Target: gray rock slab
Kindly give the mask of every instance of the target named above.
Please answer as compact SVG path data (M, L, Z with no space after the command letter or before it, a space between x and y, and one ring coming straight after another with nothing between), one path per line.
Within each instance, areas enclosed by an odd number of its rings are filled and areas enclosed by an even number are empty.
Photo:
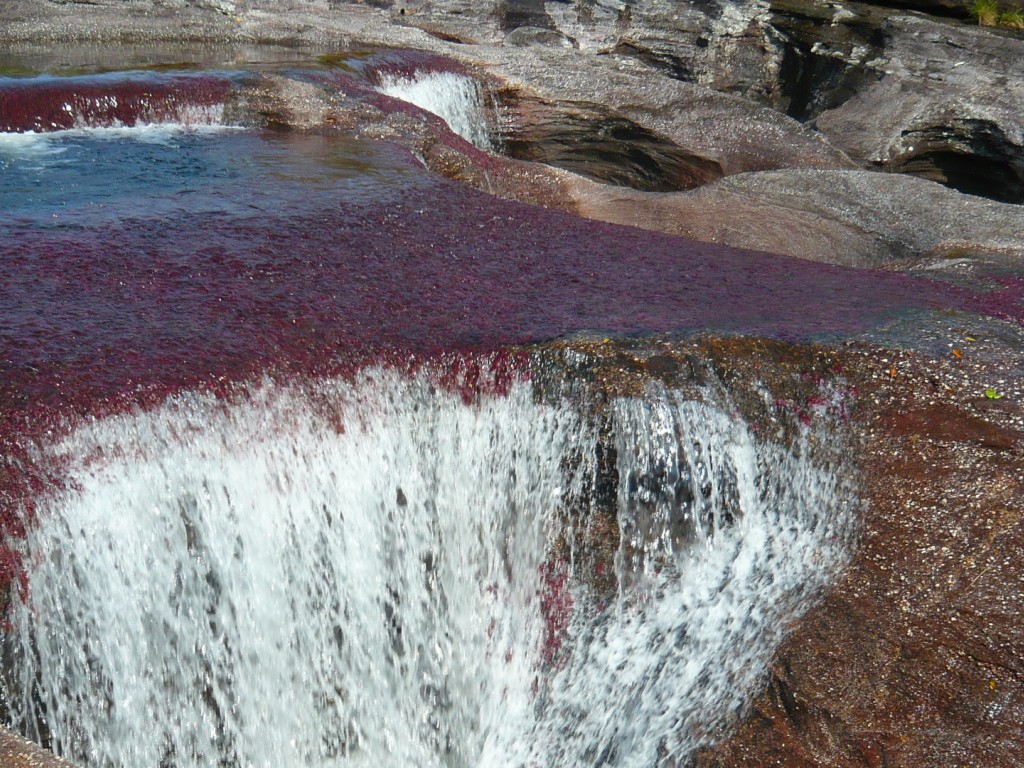
M692 238L850 266L906 268L926 264L940 269L965 259L1018 268L1024 267L1024 208L967 195L926 180L903 175L866 171L783 170L735 175L686 193L652 194L579 182L572 186L582 214L600 219L645 227Z

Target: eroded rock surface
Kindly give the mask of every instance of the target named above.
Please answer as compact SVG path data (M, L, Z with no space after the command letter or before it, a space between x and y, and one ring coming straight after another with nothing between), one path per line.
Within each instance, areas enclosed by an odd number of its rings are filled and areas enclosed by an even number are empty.
M809 147L804 136L778 119L739 105L748 99L812 124L834 145L863 166L923 177L968 193L1007 202L1024 200L1024 138L1020 114L1023 40L1013 32L998 34L965 24L912 15L888 7L858 3L826 4L798 0L681 5L654 2L549 4L544 14L521 21L546 34L521 37L542 44L531 47L544 72L505 62L498 72L519 74L535 88L543 84L542 98L578 103L582 92L590 103L615 107L623 116L678 142L685 150L720 164L725 174L782 167L843 167L844 156ZM618 64L605 70L596 88L588 83L595 75L569 78L572 66L556 57L569 44ZM455 28L471 21L481 30L498 29L485 40L517 28L521 16L481 11L461 8ZM444 3L426 3L403 17L403 22L435 31L445 24ZM615 97L617 73L632 75L633 101ZM966 15L962 2L915 5L952 16ZM651 78L653 72L668 80L711 87L714 97L696 88L686 89ZM559 76L574 86L574 93L564 93L555 81ZM706 135L709 124L722 141L717 147ZM572 119L562 119L557 137L567 134ZM766 156L765 146L775 146L782 154ZM576 111L575 119L587 119L586 108ZM517 101L510 92L513 118ZM727 101L725 94L744 97Z
M681 5L651 2L550 4L541 12L539 5L531 15L504 2L496 11L461 9L456 27L471 17L479 29L515 30L520 23L548 34L531 38L535 42L567 42L587 51L638 63L671 79L710 86L715 92L741 95L801 120L811 120L826 137L860 164L928 178L969 193L1009 202L1021 202L1024 161L1021 121L1019 113L1023 40L1013 32L997 34L970 25L911 15L886 6L857 3L818 3L801 0ZM404 16L405 22L436 30L446 23L444 3L425 3ZM966 3L924 1L911 7L957 17L967 17ZM675 101L676 113L694 106Z
M950 342L960 355L933 356L865 349L844 358L862 384L859 416L867 508L859 551L850 570L785 644L774 665L769 685L740 731L698 758L698 766L834 766L1017 765L1024 751L1019 724L1024 711L1021 662L1024 638L1014 617L1024 606L1020 580L1021 571L1024 437L1020 390L1022 340L1018 328L1005 336L973 337L970 326L950 329ZM1000 406L980 393L988 383L1012 392Z
M871 64L883 77L843 104L818 116L815 125L858 162L933 179L966 192L1009 202L1024 202L1024 123L1019 106L1024 95L1024 39L992 34L983 29L950 25L916 17L898 16L888 19L882 30L888 41L883 57Z
M578 140L591 125L594 111L623 120L674 143L680 150L717 164L724 174L789 167L834 168L854 167L849 159L812 130L778 112L736 96L668 78L644 64L618 56L585 58L560 48L539 51L530 56L511 56L502 48L487 59L488 69L509 83L497 93L500 110L499 132L543 141L546 133L575 135Z
M937 269L969 259L1018 268L1024 263L1024 208L965 195L924 180L905 176L862 171L781 170L734 175L685 194L653 195L575 181L572 186L581 213L594 218L640 226L692 238L781 253L814 260L863 267L919 265L923 260Z

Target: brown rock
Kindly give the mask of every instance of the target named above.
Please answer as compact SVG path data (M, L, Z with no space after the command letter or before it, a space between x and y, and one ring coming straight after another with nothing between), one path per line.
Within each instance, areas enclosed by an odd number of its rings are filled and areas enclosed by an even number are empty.
M1020 575L1024 570L1024 459L1019 434L1003 414L993 414L993 423L973 416L954 405L964 392L948 390L938 401L930 380L943 365L912 355L899 355L896 375L875 369L893 364L871 354L860 362L844 356L844 370L863 387L858 423L863 425L862 472L866 513L859 551L850 567L819 607L807 615L778 653L769 685L738 732L697 757L697 766L885 766L895 768L940 765L1018 766L1024 749L1020 723L1024 714L1024 633L1015 618L1024 607Z
M1024 434L1016 430L1001 427L965 412L951 404L943 403L887 414L883 420L885 428L914 439L922 437L939 441L975 443L984 447L1005 450L1011 449L1024 438Z
M73 768L72 764L65 761L42 749L25 739L0 728L0 765L4 768Z

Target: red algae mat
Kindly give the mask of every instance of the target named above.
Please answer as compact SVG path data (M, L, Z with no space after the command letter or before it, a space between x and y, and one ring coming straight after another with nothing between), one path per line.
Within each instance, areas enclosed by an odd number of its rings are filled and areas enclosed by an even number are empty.
M1020 282L983 294L898 273L856 270L686 240L494 198L429 173L404 148L326 135L143 126L121 130L74 130L45 135L0 134L0 165L6 183L0 194L0 445L8 463L0 478L0 529L17 537L40 494L61 480L31 460L31 446L71 427L77 418L160 402L168 394L190 387L223 389L263 374L298 377L342 372L374 362L405 364L446 353L473 354L560 337L709 332L800 340L855 337L916 310L953 309L1021 319ZM0 582L21 571L13 551L0 551Z
M0 415L90 413L118 397L145 389L157 397L179 388L240 379L269 370L308 373L376 359L381 352L418 355L491 349L582 333L602 335L705 332L799 339L846 337L869 331L898 315L920 309L968 310L1021 319L1020 277L1008 278L1003 289L983 294L893 272L862 271L690 241L497 199L431 174L404 148L339 136L229 129L217 125L230 90L246 73L136 72L74 77L0 78L0 244ZM315 74L367 99L378 73L449 66L444 61L407 52L383 51L346 60L345 74L328 70Z
M227 77L207 74L164 74L146 72L126 75L121 73L73 78L45 78L6 79L0 87L0 132L50 131L74 128L79 125L134 124L141 121L155 122L186 118L189 110L223 104L231 83Z
M690 241L499 200L414 169L410 163L398 179L359 190L323 188L281 197L278 211L272 194L249 212L237 201L231 209L206 211L177 210L159 215L29 217L0 214L4 255L0 265L0 406L5 412L44 405L89 410L88 403L144 386L168 389L270 368L309 369L381 348L422 353L495 348L580 333L607 335L700 331L797 339L855 335L913 308L1012 310L1020 288L979 296L949 286L891 272L861 271ZM241 180L241 184L274 184L269 178Z

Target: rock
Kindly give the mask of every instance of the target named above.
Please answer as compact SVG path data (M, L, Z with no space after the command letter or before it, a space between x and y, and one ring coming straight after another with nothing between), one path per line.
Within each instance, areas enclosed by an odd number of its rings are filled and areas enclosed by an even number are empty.
M871 64L885 75L845 103L818 116L814 125L858 162L933 179L959 190L1009 202L1024 202L1024 117L1018 107L1024 98L1024 39L993 34L981 28L950 25L919 17L892 16L882 28L887 39L884 57Z
M170 40L194 39L283 41L338 45L340 40L355 39L380 45L415 46L457 57L489 73L499 94L499 138L526 131L530 114L550 125L559 121L535 107L538 103L558 105L555 111L568 118L578 106L581 121L596 110L608 116L619 136L635 130L623 120L635 124L648 145L653 133L677 146L671 151L718 165L723 174L787 167L851 168L851 161L814 131L781 114L742 97L718 92L702 85L677 81L627 55L584 55L565 46L502 46L505 35L489 6L457 0L392 5L387 13L357 2L329 15L305 3L289 3L287 15L265 0L253 0L237 18L197 7L181 13L151 6L138 16L117 15L115 8L91 6L55 16L46 0L20 0L0 8L7 40L69 39ZM599 3L594 5L591 25L615 34L633 21ZM544 7L557 15L566 13L568 6L552 2ZM556 30L568 39L578 39L565 29ZM701 172L697 178L715 178L718 174ZM657 183L654 188L687 186ZM451 40L486 44L467 46ZM584 39L581 53L589 53ZM76 20L66 27L63 18ZM425 31L409 30L413 24Z
M880 40L877 28L892 11L847 2L840 8L807 0L745 0L741 2L680 4L656 0L637 0L633 3L592 1L572 3L546 3L544 15L534 16L534 27L552 29L587 52L637 61L670 78L711 86L715 91L739 94L803 119L816 109L835 106L838 93L849 95L858 76L847 76L861 65L864 57L875 58ZM426 4L406 22L434 31L445 25L462 28L471 17L482 31L495 26L484 5L473 11L456 2L457 13L445 19L441 3ZM500 23L507 29L521 23L531 23L529 18L510 20L499 8ZM477 32L477 40L494 32Z
M970 404L974 409L982 413L991 412L998 412L1018 416L1024 415L1024 405L1021 404L1005 397L997 398L977 398L972 400Z
M599 104L590 102L551 102L517 96L514 121L506 120L500 139L503 151L513 158L542 163L615 185L650 191L672 191L698 187L722 176L722 169L718 163L687 151L669 139ZM498 102L508 104L509 100L499 93Z
M545 8L545 0L499 0L495 12L499 19L499 27L504 30L512 30L523 27L528 27L552 29L553 23Z
M957 19L968 19L973 17L974 0L900 0L896 3L887 4L884 0L865 0L865 4L874 4L881 7L915 10L930 14L939 17L947 17Z
M891 9L858 3L833 6L798 0L683 6L650 0L627 4L616 3L548 4L535 26L555 29L560 39L575 40L584 51L610 53L623 72L630 61L670 78L710 86L720 98L725 92L745 96L801 120L815 120L814 126L859 164L930 178L962 191L1012 203L1024 200L1024 157L1021 119L1017 107L1022 97L1021 55L1024 40L978 28L905 15ZM642 116L620 108L622 115L676 140L684 149L721 164L726 174L765 167L750 163L733 166L694 143L694 97L671 96L662 85L658 101L639 91ZM587 101L618 107L607 90ZM742 144L748 131L740 128L729 136L732 145ZM962 14L962 0L948 0L946 13ZM548 100L579 100L579 96L547 92ZM556 62L547 62L554 73L567 74ZM946 2L921 1L932 10ZM776 119L761 117L761 122L778 127ZM573 86L588 84L586 75ZM781 141L783 136L757 138ZM509 25L529 22L526 17Z
M23 738L0 728L0 764L6 768L73 768L72 764L58 758Z
M801 121L812 119L823 111L839 106L859 91L880 79L884 75L868 64L881 56L885 40L880 27L894 11L858 3L827 4L804 0L772 0L770 7L770 28L775 31L771 42L778 50L779 63L775 72L776 80L767 90L770 105Z
M981 418L971 415L952 405L943 404L926 406L884 415L883 423L885 428L917 439L923 437L942 442L958 442L975 443L983 447L1001 450L1010 450L1024 438L1024 434L1016 430L997 426Z
M853 168L853 163L814 131L781 114L742 97L716 92L707 87L670 78L634 60L617 56L583 57L571 50L532 48L530 57L509 54L508 48L481 52L480 64L496 79L504 83L496 92L499 139L505 141L530 136L535 122L540 125L534 139L541 142L546 131L554 132L556 140L569 132L578 141L589 126L600 127L594 120L597 115L631 122L648 137L653 133L674 144L680 151L718 165L723 174L788 167Z
M395 23L424 30L430 35L442 40L452 40L475 44L499 44L509 30L501 27L499 14L495 12L497 8L497 2L480 3L472 0L395 0L390 7L391 20ZM351 1L347 5L351 9Z
M875 263L882 259L895 257L892 248L878 239L842 221L827 210L808 210L787 206L781 198L762 199L757 193L750 193L742 185L749 174L742 174L688 194L665 194L655 195L629 190L614 190L580 180L571 185L579 213L592 218L651 229L705 241L779 253L827 262L851 264Z
M574 47L574 41L563 34L553 29L528 26L522 26L514 29L505 36L504 45L524 47L534 45L548 45Z
M279 73L256 76L229 107L256 124L310 131L341 131L400 144L437 172L497 195L577 210L593 218L826 262L882 268L934 268L945 276L961 263L983 261L1019 278L1024 258L1024 208L962 193L1022 201L1024 43L1017 37L856 3L831 4L799 1L678 4L667 0L479 3L474 0L235 3L238 19L212 5L180 1L82 4L13 0L0 4L0 36L5 41L42 41L53 66L95 65L116 51L55 46L53 41L138 41L136 62L149 63L151 41L286 42L336 47L351 43L415 47L458 58L491 88L495 136L515 158L489 156L451 134L438 119L375 93ZM850 569L797 628L775 659L769 682L744 724L698 758L699 766L909 766L981 763L1001 768L1019 764L1024 703L1021 681L1024 544L1020 387L1024 341L1016 324L1004 324L1014 335L1000 364L960 371L951 360L854 345L830 350L829 374L861 393L849 427L857 433L865 504L861 549ZM719 343L715 368L744 408L768 408L760 392L737 385L790 372L791 400L819 374L791 347L734 339ZM616 349L609 343L607 381L631 393L655 376L673 386L697 385L698 369L682 346ZM941 331L933 316L900 318L920 345ZM900 0L954 16L962 13L963 0ZM600 532L605 561L614 541L614 520L605 518ZM998 378L1003 401L979 399Z
M975 438L972 418L954 408L944 416L929 400L963 398L966 394L950 375L948 363L921 356L868 351L861 364L845 357L845 371L859 382L863 406L855 418L865 442L861 448L865 513L860 549L846 575L799 625L776 658L769 684L739 731L697 757L698 768L734 768L766 765L858 767L978 764L1000 768L1018 765L1022 747L1019 724L1024 716L1020 662L1024 655L1024 634L1014 617L1024 608L1018 573L1024 566L1024 527L1019 509L1023 492L1020 448L987 447ZM986 430L1019 429L1009 416L989 414ZM1013 346L1003 350L1013 367L1021 366L1019 329ZM955 391L942 398L929 380L937 375ZM934 418L904 417L934 410Z
M617 223L627 223L692 238L827 262L862 267L920 264L921 260L938 269L956 264L959 258L979 259L1002 266L1024 267L1024 208L972 197L917 178L866 171L780 170L731 176L686 194L656 195L610 189L578 180L571 184L579 211L584 215Z

